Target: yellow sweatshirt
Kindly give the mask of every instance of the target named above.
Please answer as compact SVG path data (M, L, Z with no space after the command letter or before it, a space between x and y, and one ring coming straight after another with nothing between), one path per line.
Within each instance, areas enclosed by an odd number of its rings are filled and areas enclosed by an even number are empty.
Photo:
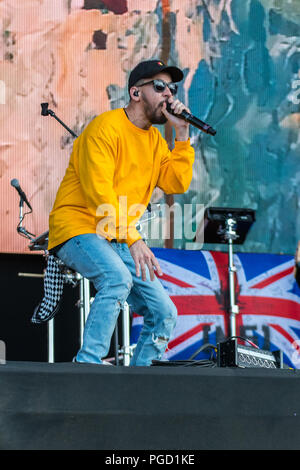
M158 186L167 194L183 193L188 189L192 176L192 167L194 160L194 151L189 141L175 141L175 148L170 151L165 140L154 126L147 130L139 129L127 117L123 109L116 109L102 114L95 118L75 141L67 170L59 188L54 205L49 217L49 250L77 235L89 233L97 233L109 240L114 239L120 242L126 242L129 246L142 237L135 228L135 224L149 203L154 188Z

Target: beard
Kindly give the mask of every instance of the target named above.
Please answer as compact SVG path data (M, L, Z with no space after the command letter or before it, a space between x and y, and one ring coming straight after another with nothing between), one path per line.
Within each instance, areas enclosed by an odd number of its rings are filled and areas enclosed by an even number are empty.
M150 122L153 124L165 124L168 120L165 115L161 112L161 115L159 116L153 115L153 116Z
M147 117L151 123L152 124L164 124L168 121L167 120L166 116L162 113L162 109L163 103L166 101L161 101L158 105L154 106L153 105L153 104L149 102L145 96L143 96L145 106L144 110Z

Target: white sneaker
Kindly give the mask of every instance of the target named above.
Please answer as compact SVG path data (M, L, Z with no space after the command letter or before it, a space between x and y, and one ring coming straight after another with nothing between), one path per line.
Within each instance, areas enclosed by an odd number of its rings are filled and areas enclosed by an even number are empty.
M105 365L112 366L114 365L107 361L102 361L102 364L98 364L101 365ZM75 363L79 363L83 364L83 362L80 362L76 360L76 355L74 358L73 356L72 362Z

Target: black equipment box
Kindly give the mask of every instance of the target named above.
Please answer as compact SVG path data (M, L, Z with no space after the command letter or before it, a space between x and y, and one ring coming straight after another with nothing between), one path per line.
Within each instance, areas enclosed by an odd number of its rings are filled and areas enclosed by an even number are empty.
M272 351L263 350L237 344L237 339L230 339L217 345L217 365L220 367L230 367L253 368L283 368L283 358L282 351Z

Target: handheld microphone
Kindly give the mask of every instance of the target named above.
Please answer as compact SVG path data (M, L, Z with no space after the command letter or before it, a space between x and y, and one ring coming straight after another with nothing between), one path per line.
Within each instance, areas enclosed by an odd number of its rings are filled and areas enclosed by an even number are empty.
M29 202L28 201L26 196L24 192L21 188L17 179L12 179L11 181L11 185L16 189L20 196L24 201L27 205L32 212L32 208Z
M207 134L214 135L216 134L216 130L214 129L209 125L202 121L185 110L184 110L179 114L175 114L169 102L167 102L167 104L166 108L168 112L177 117L184 120L190 124L196 127Z

